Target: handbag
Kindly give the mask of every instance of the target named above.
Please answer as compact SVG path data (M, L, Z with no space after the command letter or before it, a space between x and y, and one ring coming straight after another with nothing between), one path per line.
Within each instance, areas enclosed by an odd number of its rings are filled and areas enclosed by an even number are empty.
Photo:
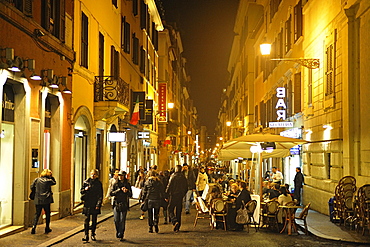
M144 199L144 201L142 202L140 207L141 211L145 212L146 211L148 210L148 199Z
M237 210L236 223L239 224L244 225L249 223L249 219L247 207L246 209L244 202L242 202L242 206L241 208Z

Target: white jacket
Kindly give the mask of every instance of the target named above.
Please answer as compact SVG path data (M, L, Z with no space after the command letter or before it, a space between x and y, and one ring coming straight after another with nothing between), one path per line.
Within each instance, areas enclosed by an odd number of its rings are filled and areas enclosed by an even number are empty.
M208 184L208 177L206 173L203 173L199 172L198 175L196 182L196 186L198 191L203 191L205 188L206 184Z

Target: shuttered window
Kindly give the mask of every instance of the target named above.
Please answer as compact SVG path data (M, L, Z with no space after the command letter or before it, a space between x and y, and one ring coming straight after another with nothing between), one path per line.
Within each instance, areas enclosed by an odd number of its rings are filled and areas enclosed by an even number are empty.
M294 12L294 41L296 41L302 36L303 24L302 4L302 0L300 0L296 6L295 5Z
M134 64L138 65L139 61L139 39L137 38L135 33L133 33L132 38L133 47L132 52L132 60Z
M126 21L126 17L122 17L121 28L121 43L122 49L123 49L125 53L130 54L131 43L131 36L130 38L131 31L130 24Z
M296 73L294 76L294 113L296 114L301 112L301 73Z
M81 31L81 66L88 68L88 17L82 12Z
M334 46L333 44L329 46L328 46L326 50L326 73L325 71L326 77L326 88L325 95L328 96L333 94L334 92Z

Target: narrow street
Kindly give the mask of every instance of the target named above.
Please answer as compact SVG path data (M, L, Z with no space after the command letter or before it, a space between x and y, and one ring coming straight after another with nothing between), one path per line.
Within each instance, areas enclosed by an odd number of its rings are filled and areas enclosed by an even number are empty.
M91 241L87 243L81 242L84 233L80 232L69 238L52 246L260 246L272 247L277 246L320 246L361 246L356 244L343 243L319 239L311 235L307 236L300 232L291 236L274 232L267 229L262 229L256 233L255 228L250 228L249 234L245 229L243 232L238 232L218 230L210 230L209 221L200 219L195 229L193 226L195 215L194 208L189 215L183 214L182 226L179 233L174 233L172 229L172 225L164 225L162 215L160 219L160 231L158 234L154 233L148 233L147 219L143 220L139 219L140 212L138 206L134 206L128 214L126 225L125 241L121 242L115 238L115 231L113 219L112 217L98 225L96 242Z

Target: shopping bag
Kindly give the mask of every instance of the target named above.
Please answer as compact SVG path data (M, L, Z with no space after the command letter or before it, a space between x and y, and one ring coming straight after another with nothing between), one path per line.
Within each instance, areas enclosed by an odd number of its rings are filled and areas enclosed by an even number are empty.
M249 223L249 220L248 211L244 204L245 203L242 203L242 207L241 208L237 210L236 221L237 225L238 224L244 225Z

